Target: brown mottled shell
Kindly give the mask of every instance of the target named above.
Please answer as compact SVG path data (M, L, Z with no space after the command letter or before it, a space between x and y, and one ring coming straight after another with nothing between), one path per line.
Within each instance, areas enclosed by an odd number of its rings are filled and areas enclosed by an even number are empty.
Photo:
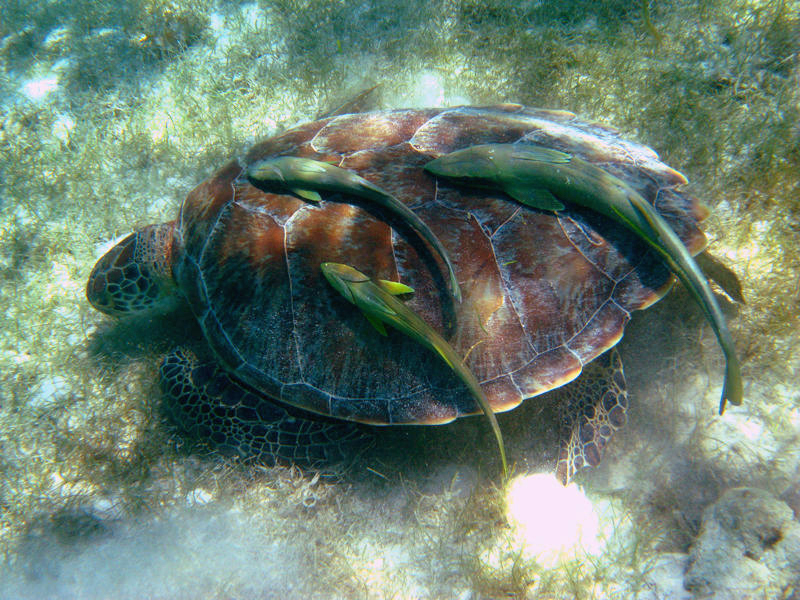
M647 307L666 293L670 280L668 272L635 236L604 217L573 206L557 214L526 208L500 192L460 187L436 180L421 169L431 158L475 144L531 141L578 155L625 180L656 206L694 253L705 247L705 239L697 225L705 211L695 199L674 189L686 179L659 161L653 150L624 140L608 128L581 120L570 113L506 105L495 107L388 111L339 116L303 125L253 147L245 163L276 155L297 155L334 163L354 171L401 199L429 225L450 253L464 294L461 305L450 302L444 266L413 233L355 198L323 193L324 202L313 205L289 193L265 193L249 185L238 162L228 164L190 193L181 209L175 235L173 274L198 319L216 356L234 375L272 398L318 413L369 423L439 423L480 411L466 389L438 357L396 331L379 336L362 314L328 285L318 269L322 261L346 263L375 278L402 281L416 290L406 303L456 347L483 386L493 408L500 412L576 378L587 363L618 342L632 311Z

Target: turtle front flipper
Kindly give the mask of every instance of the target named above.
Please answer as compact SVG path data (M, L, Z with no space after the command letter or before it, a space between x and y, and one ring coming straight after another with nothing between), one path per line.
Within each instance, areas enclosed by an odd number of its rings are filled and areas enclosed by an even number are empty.
M622 362L616 347L612 348L585 368L580 378L563 390L567 397L561 404L562 432L556 471L556 476L565 486L582 468L598 466L603 456L604 451L614 432L626 424L628 401Z
M161 385L165 398L166 413L184 433L225 453L246 457L255 457L273 462L281 460L313 467L336 463L350 457L368 445L373 438L363 427L353 423L318 418L295 409L287 409L239 383L213 362L201 362L191 351L180 347L165 358L160 367Z

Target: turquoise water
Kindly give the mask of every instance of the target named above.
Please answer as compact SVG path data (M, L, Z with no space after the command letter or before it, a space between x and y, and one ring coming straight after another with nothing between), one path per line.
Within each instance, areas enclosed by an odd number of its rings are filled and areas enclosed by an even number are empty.
M737 597L790 597L799 569L791 551L799 506L797 307L798 88L798 2L639 3L472 2L334 2L186 3L3 2L0 6L0 282L3 311L0 337L0 598L270 597L305 598L574 598ZM110 241L143 225L171 220L188 191L232 157L241 157L254 142L321 115L377 83L374 109L510 102L565 110L615 126L624 137L649 146L691 181L687 189L712 209L704 224L712 253L736 271L748 304L723 303L744 368L745 403L716 415L723 365L714 336L683 288L632 320L620 345L631 402L628 425L614 438L600 467L581 474L566 493L533 475L551 472L557 451L557 399L535 399L500 417L515 479L501 482L490 432L479 418L440 427L382 429L377 444L336 477L299 467L246 464L183 439L162 416L158 366L161 355L196 334L185 315L152 315L117 322L90 308L83 293L88 273ZM783 503L754 525L765 540L756 553L732 533L720 536L719 560L702 540L716 521L703 515L729 488L755 487ZM712 573L736 572L702 587L697 570L685 573L690 558Z

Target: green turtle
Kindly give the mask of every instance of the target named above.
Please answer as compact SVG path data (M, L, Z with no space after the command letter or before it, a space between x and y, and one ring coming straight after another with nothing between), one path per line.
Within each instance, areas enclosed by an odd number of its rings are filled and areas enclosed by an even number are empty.
M480 144L533 144L567 153L612 174L653 205L692 256L707 246L699 223L708 214L703 204L680 189L687 179L661 161L650 148L625 140L613 130L565 111L505 106L394 110L332 116L299 126L254 146L243 160L228 163L189 193L173 222L141 228L121 241L99 260L88 279L87 296L94 307L113 316L159 307L167 298L182 298L198 321L207 346L197 354L182 348L168 355L161 366L162 387L182 426L224 448L297 460L328 460L361 434L350 425L441 424L482 410L462 378L413 339L396 330L381 336L348 299L326 282L322 264L349 265L370 279L402 283L415 290L399 301L447 342L475 377L493 412L502 412L582 376L563 405L563 433L556 474L565 483L584 467L597 465L613 433L626 422L627 397L621 362L614 349L634 311L646 308L665 295L674 280L660 258L635 234L610 218L573 204L556 213L517 203L499 189L471 189L436 177L423 169L433 159ZM415 231L395 215L346 190L317 186L321 200L310 202L285 190L253 185L251 167L284 155L332 164L353 173L404 204L428 227L451 260L463 298L456 303L448 292L448 266Z

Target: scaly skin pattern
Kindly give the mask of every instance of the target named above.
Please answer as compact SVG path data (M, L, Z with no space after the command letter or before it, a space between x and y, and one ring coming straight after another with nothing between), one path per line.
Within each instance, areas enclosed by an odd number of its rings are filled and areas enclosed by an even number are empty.
M416 290L404 304L449 342L479 382L494 411L503 411L575 378L586 364L618 342L632 311L645 308L667 293L671 277L658 258L625 228L591 212L570 208L555 214L523 207L499 191L469 190L437 180L421 168L432 159L472 145L527 140L568 152L611 172L652 203L693 253L706 245L698 223L705 215L702 205L674 187L686 181L647 148L621 139L616 133L563 112L504 105L497 107L390 111L338 116L303 125L253 147L242 164L232 161L191 192L180 209L171 243L171 272L178 290L188 301L216 357L233 376L270 397L313 412L369 423L440 423L481 410L457 376L406 335L379 336L363 316L325 282L319 268L324 261L351 265L371 278L404 282ZM407 237L362 207L340 202L309 203L291 194L263 192L249 184L243 170L256 161L285 154L328 162L352 171L403 202L427 224L451 256L464 298L455 305L449 295L444 266L413 236Z
M296 464L323 468L328 465L344 460L371 442L369 435L353 423L330 419L309 419L307 415L277 403L265 401L261 395L243 386L228 376L227 372L213 362L200 362L189 349L179 348L166 356L160 367L162 388L165 397L164 410L185 434L203 443L209 443L222 453L246 457L257 456L263 459L289 462Z
M155 307L174 298L175 290L171 275L171 252L174 226L173 222L147 226L127 236L104 255L94 267L89 277L86 293L91 304L101 311L118 316Z

